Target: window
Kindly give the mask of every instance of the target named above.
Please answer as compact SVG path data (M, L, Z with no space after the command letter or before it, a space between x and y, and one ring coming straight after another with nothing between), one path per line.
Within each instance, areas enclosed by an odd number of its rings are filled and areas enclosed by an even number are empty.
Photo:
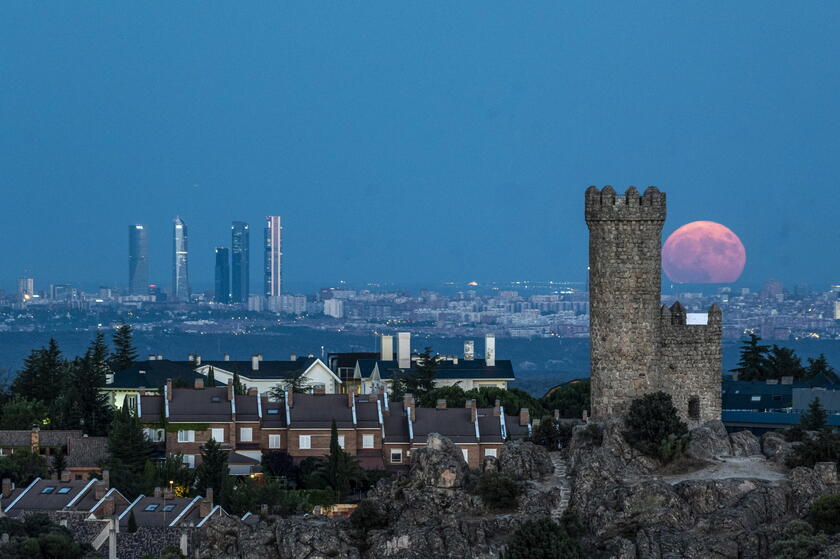
M341 449L344 449L345 447L345 436L343 435L338 435L338 442Z
M224 428L212 428L211 431L211 438L217 442L224 442L225 439L224 434Z
M178 442L181 443L195 442L195 430L178 430Z
M691 419L696 420L700 419L700 401L698 396L693 396L689 398L688 405L688 417Z
M146 512L152 512L156 511L159 505L157 504L151 504L147 506L146 506L144 510Z
M374 434L362 434L362 448L366 449L370 449L374 448Z
M751 401L752 401L756 402L761 401L761 396L759 395L753 395L755 396L751 396Z
M249 428L240 428L240 442L252 442L253 432L253 428L247 427Z
M469 453L468 449L462 449L462 453L465 461L469 462Z
M190 468L194 468L195 464L195 455L183 455L183 463Z
M402 450L400 449L392 449L391 452L391 463L402 463Z
M46 486L48 487L44 487L41 492L43 494L50 494L54 492L56 488L55 486Z
M70 492L71 488L68 487L64 487L58 490L58 494L66 494Z
M170 505L172 504L164 506L163 511L166 512L170 512L175 509L175 505Z
M277 434L273 434L268 436L268 445L270 449L277 449L281 448L281 435Z
M493 457L497 457L497 449L493 448L487 448L489 449L485 449L484 456L487 457L491 456Z
M218 396L214 396L211 398L211 402L214 403L219 403L221 402L221 398Z
M311 449L311 435L300 435L299 438L299 449Z
M279 415L280 410L278 408L274 408L272 409L268 409L267 412L268 415Z

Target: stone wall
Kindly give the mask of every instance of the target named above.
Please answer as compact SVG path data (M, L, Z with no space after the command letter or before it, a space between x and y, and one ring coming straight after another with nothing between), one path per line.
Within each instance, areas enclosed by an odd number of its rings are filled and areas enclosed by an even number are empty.
M158 557L164 548L171 546L180 548L182 534L186 534L188 543L187 550L191 549L190 537L192 529L185 528L143 527L133 533L124 531L117 534L117 558L122 559L142 559L146 556ZM107 552L107 543L103 547Z

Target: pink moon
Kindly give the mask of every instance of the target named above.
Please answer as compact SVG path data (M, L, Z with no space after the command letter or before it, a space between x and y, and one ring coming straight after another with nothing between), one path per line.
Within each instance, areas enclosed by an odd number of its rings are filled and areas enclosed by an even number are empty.
M728 228L718 223L709 221L695 221L680 227L669 236L662 249L662 264L667 277L675 283L729 283L737 281L743 271L746 261L745 248L737 235Z

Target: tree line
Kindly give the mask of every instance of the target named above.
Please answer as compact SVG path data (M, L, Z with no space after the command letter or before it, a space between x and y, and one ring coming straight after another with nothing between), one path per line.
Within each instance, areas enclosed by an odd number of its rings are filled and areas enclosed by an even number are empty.
M761 344L761 337L751 332L749 339L744 340L740 348L740 359L737 367L730 371L738 374L738 380L749 381L763 381L791 377L797 381L807 380L822 375L834 382L840 382L840 378L828 362L824 354L820 354L816 359L812 358L807 358L807 365L803 365L802 360L793 349L774 344L770 346Z

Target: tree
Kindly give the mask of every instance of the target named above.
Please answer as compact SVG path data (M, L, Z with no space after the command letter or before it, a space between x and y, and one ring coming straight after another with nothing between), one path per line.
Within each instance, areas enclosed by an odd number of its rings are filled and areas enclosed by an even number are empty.
M62 472L67 468L67 464L66 456L63 447L53 454L52 459L50 465L50 471L57 476L60 476Z
M128 532L133 533L137 532L137 525L134 513L134 510L131 510L129 515L128 522Z
M570 515L564 514L559 524L546 517L530 520L518 528L509 541L505 550L501 555L501 559L583 559L584 555L580 545L578 528Z
M505 410L508 415L517 414L521 408L528 408L532 417L542 417L548 413L538 401L525 391L517 388L504 389L496 387L482 387L477 389L473 389L465 393L466 399L475 399L477 407L482 408L489 408L494 407L496 400L499 400L501 405Z
M405 392L413 394L416 398L420 399L435 388L434 383L438 367L439 356L432 353L432 347L426 347L423 353L421 353L415 367L404 373L399 376L404 386Z
M89 544L80 544L74 541L71 532L66 528L53 523L49 519L46 514L36 513L19 520L8 518L0 518L0 533L8 534L10 538L8 542L0 545L0 555L5 559L91 559L102 556L95 552Z
M738 374L738 380L748 381L763 380L767 379L767 354L769 350L769 346L759 344L761 338L754 333L750 333L750 340L742 342L741 351L741 357L736 368L732 369L731 371Z
M795 379L802 379L805 375L805 370L799 358L793 349L779 346L774 344L769 353L767 359L767 369L766 378L775 379L781 379L782 377L789 376Z
M546 416L541 420L539 425L534 429L531 439L535 444L542 446L549 450L557 450L561 444L570 441L572 430L572 424L562 425L552 417Z
M215 375L214 368L213 366L209 366L208 369L207 379L207 383L208 387L215 387L216 385Z
M233 381L234 393L237 395L245 395L247 391L245 386L240 380L239 374L235 370L232 381Z
M454 385L436 388L419 398L418 402L418 406L423 407L436 407L437 401L440 399L446 400L447 407L452 408L464 408L467 397L464 390L460 386Z
M840 434L833 433L823 429L813 438L806 436L802 442L794 446L791 454L786 458L785 462L788 467L793 468L801 466L808 467L812 467L819 462L840 462Z
M680 419L669 394L660 391L652 394L648 394L632 402L625 420L627 429L624 434L625 438L629 444L644 454L667 461L680 452L674 452L674 446L686 442L688 437L688 427Z
M809 520L816 530L824 532L828 534L837 534L840 530L840 494L835 494L814 499L809 516Z
M814 528L805 521L797 519L788 523L784 531L784 536L770 544L770 551L774 559L808 559L818 556L828 543L828 537L824 534L814 534Z
M35 401L42 401L47 408L51 410L66 383L68 363L63 357L55 339L51 338L47 347L32 351L24 360L24 368L20 371L11 388L13 395Z
M162 461L153 462L147 459L143 472L145 492L151 492L156 487L168 487L171 483L176 496L181 497L187 496L195 483L195 470L187 466L181 453L167 455Z
M116 414L108 434L108 448L110 456L108 464L113 485L129 498L133 498L145 491L144 480L145 464L151 452L151 445L146 437L138 418L131 413L126 405Z
M196 490L200 495L204 494L208 488L213 489L214 499L214 504L218 504L222 494L222 489L225 481L229 476L228 455L228 451L222 449L220 443L212 439L201 447L201 454L202 462L196 469Z
M584 411L591 410L590 395L590 379L584 379L569 382L557 388L546 397L540 399L541 405L548 411L558 410L562 418L575 418L580 419Z
M292 457L285 451L276 450L263 454L262 459L262 463L263 471L274 477L283 477L289 484L296 484L299 478L299 468L295 465Z
M482 473L476 486L476 491L481 498L485 505L494 510L511 510L516 508L518 503L518 498L522 492L522 487L518 482L507 474L502 472L497 472L487 471Z
M834 370L829 364L824 354L821 353L816 359L810 358L807 359L808 365L805 370L805 377L809 379L822 375L826 377L837 384L840 380Z
M26 449L19 449L8 456L0 457L0 478L9 478L19 486L28 485L31 481L37 477L46 477L48 473L48 464L45 458Z
M87 434L97 436L105 435L113 415L107 396L100 390L106 383L106 377L110 370L106 362L108 353L107 347L104 342L104 334L99 333L91 343L83 358L76 360L71 368L70 380L65 395L63 424L67 428L77 428L82 430Z
M114 346L114 352L110 357L109 362L113 371L118 372L127 369L137 360L138 354L133 342L133 329L131 325L127 324L123 324L118 327L113 335L112 339Z
M40 401L34 400L30 400L24 397L17 397L4 404L0 410L0 429L21 430L29 429L35 424L40 426L49 421L46 406Z
M305 376L306 371L302 369L297 370L288 372L282 379L281 382L270 389L269 393L272 399L276 401L284 400L286 392L299 393L309 393L313 390Z
M828 414L822 405L819 397L815 397L811 402L809 406L809 410L801 415L800 422L801 427L805 430L816 431L823 429L827 425Z
M339 443L336 423L333 419L331 427L330 452L326 459L321 461L316 472L318 477L341 496L345 495L351 490L351 485L364 481L364 473L355 457L344 451Z

